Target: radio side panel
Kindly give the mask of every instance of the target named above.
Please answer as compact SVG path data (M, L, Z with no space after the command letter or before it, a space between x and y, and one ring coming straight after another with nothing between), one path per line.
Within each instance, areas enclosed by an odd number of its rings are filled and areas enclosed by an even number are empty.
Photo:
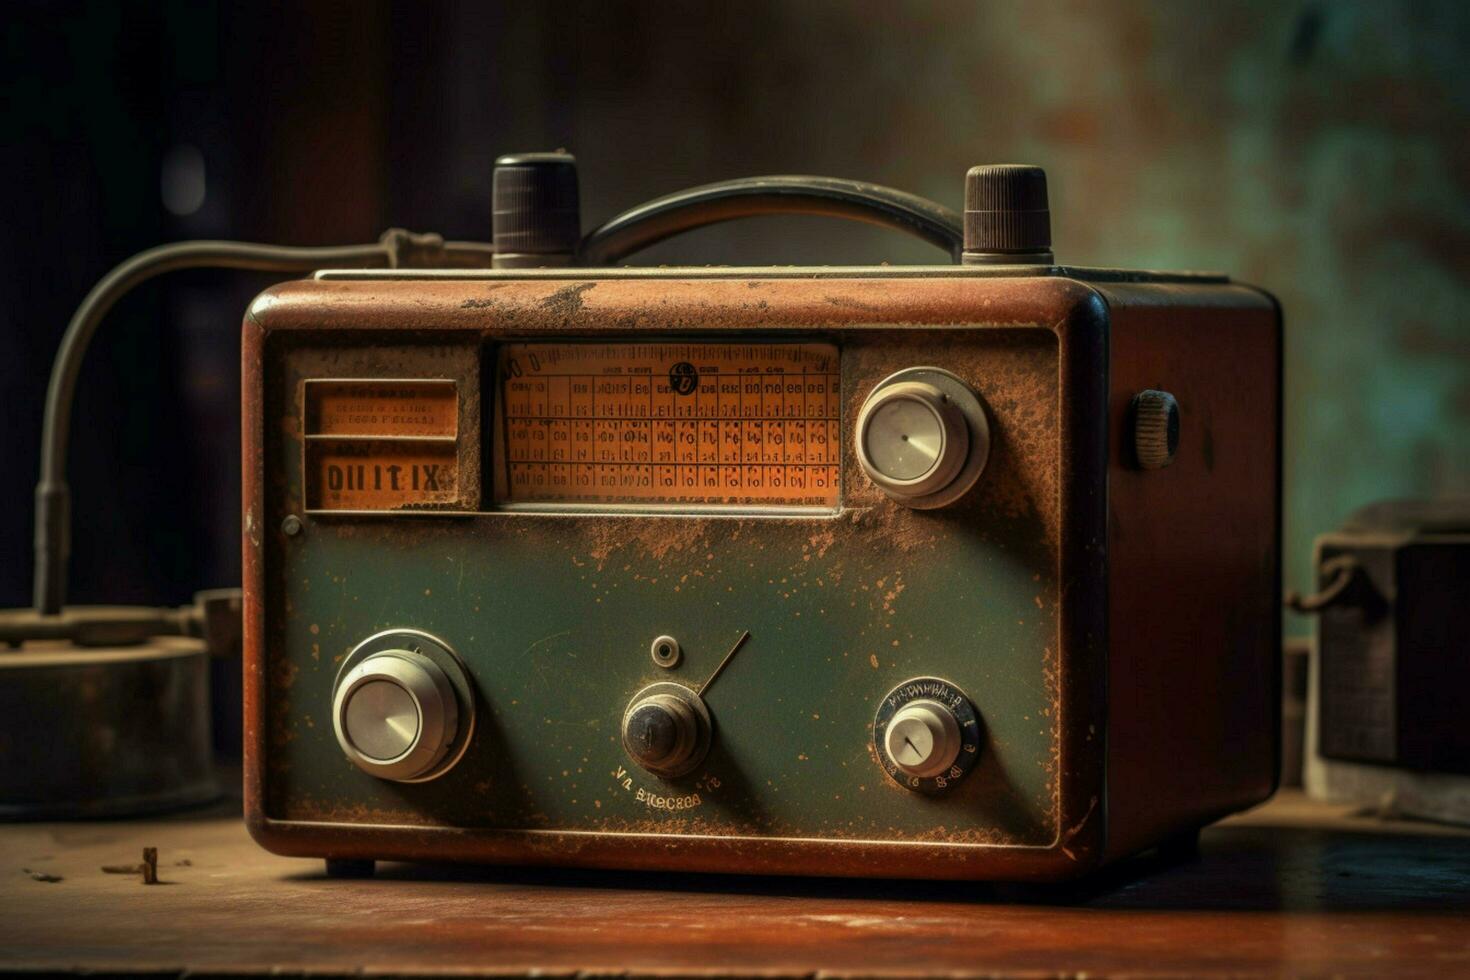
M1099 287L1109 305L1111 328L1109 416L1111 423L1108 476L1109 714L1108 734L1109 856L1126 855L1266 799L1275 789L1279 761L1281 321L1272 298L1245 285L1183 286L1138 284ZM1180 435L1175 460L1164 469L1142 470L1133 459L1130 402L1145 388L1169 391L1180 405Z

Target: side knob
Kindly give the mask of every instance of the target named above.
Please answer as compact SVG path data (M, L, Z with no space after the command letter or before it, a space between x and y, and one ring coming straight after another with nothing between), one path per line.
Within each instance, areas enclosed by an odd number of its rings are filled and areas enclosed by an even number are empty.
M406 782L426 780L446 771L463 751L473 727L473 703L466 677L447 647L426 634L404 630L376 635L358 646L347 658L334 686L332 713L335 736L346 757L362 771L386 780Z
M1165 468L1173 462L1180 438L1180 412L1178 403L1172 394L1162 390L1148 389L1135 396L1131 405L1133 446L1136 461L1141 469L1154 470Z
M856 454L863 471L885 493L906 506L923 509L943 506L957 499L975 483L985 465L989 448L989 429L984 410L973 390L955 375L937 368L913 368L893 374L876 385L862 406L856 424Z
M647 687L634 696L624 714L622 722L622 743L629 756L642 768L658 776L675 778L694 770L703 760L711 743L712 723L706 706L696 693L678 684L662 683Z
M964 244L962 258L963 264L1053 264L1046 173L1041 167L1030 165L1002 164L977 166L967 171L964 200Z

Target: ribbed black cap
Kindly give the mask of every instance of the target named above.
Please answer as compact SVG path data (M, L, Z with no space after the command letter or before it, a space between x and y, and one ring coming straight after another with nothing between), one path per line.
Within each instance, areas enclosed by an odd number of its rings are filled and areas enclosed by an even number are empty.
M1038 166L1007 164L974 166L966 174L964 214L964 251L969 252L1042 252L1051 249L1050 222L1045 170Z
M497 253L526 253L545 254L574 252L580 240L580 210L575 156L558 150L554 152L513 154L499 157L495 163L492 186L492 236Z

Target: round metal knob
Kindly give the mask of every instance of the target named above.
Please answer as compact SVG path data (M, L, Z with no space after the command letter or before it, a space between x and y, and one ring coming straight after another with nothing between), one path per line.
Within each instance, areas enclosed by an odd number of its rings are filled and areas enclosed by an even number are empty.
M884 736L884 746L888 755L902 772L922 778L932 777L944 772L952 766L959 754L962 742L960 724L954 713L939 702L925 699L911 702L898 711L889 723Z
M677 684L665 683L650 686L635 696L625 712L622 722L622 743L629 756L642 768L657 775L671 778L686 774L702 762L710 744L712 727L707 708L697 694Z
M859 456L865 470L874 482L896 496L916 497L942 489L954 478L969 452L969 436L963 415L936 386L921 381L897 383L874 393L863 406L857 423Z
M876 759L889 776L909 791L926 794L947 793L975 767L981 756L982 723L974 703L963 691L945 679L932 677L916 677L897 686L881 699L871 731Z
M922 508L944 506L965 492L976 481L988 457L989 435L984 412L972 390L954 375L936 368L912 368L889 377L877 385L862 406L856 424L856 455L864 471L885 493L908 506Z
M336 738L347 757L362 770L383 779L405 781L424 776L444 759L459 730L459 705L453 684L440 667L427 656L408 650L386 650L366 657L338 680L333 703L333 719Z
M1138 465L1145 470L1161 469L1171 464L1177 451L1180 434L1180 415L1178 401L1168 392L1150 389L1137 394L1132 403L1133 448Z

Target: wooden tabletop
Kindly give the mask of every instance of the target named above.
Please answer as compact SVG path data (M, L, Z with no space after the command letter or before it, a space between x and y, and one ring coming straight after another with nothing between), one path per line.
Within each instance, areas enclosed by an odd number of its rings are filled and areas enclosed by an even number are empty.
M1429 824L1385 822L1284 794L1266 806L1205 831L1199 858L1171 863L1145 858L1078 889L1043 889L976 885L384 866L373 881L327 880L320 862L274 857L252 844L231 807L142 822L0 825L0 970L184 973L442 974L871 976L1308 974L1470 976L1470 833ZM137 862L144 846L157 847L160 884L147 887L138 876L102 873L101 866Z

